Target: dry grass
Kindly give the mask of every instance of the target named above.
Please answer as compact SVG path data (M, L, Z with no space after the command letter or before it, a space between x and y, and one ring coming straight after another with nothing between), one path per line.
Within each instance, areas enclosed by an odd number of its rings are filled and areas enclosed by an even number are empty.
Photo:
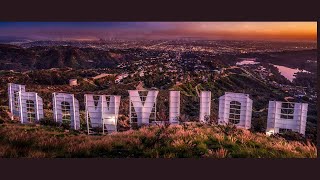
M131 130L103 136L89 136L80 132L66 132L58 128L46 126L34 126L8 123L0 124L0 157L20 157L41 158L45 157L49 158L62 157L118 157L123 158L132 157L163 158L191 157L198 158L206 157L219 158L246 157L257 158L316 158L316 149L315 145L309 142L305 143L296 141L288 141L282 138L274 137L268 137L263 134L256 133L252 133L247 130L233 128L228 126L206 125L194 124L170 126L155 126L143 127L138 130Z

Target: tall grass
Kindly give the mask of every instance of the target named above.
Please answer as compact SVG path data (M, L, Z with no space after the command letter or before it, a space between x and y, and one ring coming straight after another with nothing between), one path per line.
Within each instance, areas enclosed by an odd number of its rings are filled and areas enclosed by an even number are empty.
M21 157L38 158L75 157L141 158L241 158L316 158L316 149L315 145L309 142L288 141L280 137L268 137L263 134L253 133L243 129L237 129L231 126L205 125L195 123L171 126L149 126L143 127L137 130L130 130L122 132L118 132L102 136L89 136L82 132L65 131L60 128L41 125L34 126L9 123L2 123L0 126L0 157Z

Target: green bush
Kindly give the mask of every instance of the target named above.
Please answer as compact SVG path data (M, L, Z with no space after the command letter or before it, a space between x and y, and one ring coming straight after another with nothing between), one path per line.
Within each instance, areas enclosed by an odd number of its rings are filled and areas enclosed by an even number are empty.
M39 120L39 124L41 125L48 126L58 127L59 125L60 124L56 122L52 119L48 118L43 118Z

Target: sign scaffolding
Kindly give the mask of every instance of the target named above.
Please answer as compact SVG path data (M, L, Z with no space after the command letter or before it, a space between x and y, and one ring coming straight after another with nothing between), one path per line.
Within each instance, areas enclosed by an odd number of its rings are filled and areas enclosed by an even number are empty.
M43 101L41 97L39 97L37 93L33 92L26 92L25 89L25 85L22 85L9 83L8 86L9 102L9 106L11 114L11 118L13 121L14 117L18 117L21 123L25 124L27 123L31 123L38 122L44 117L43 108Z
M12 83L8 83L8 91L9 103L9 107L11 115L10 117L12 121L13 120L15 116L20 116L21 112L20 114L19 97L19 93L21 92L25 92L25 85L16 84Z
M225 95L221 96L219 99L219 113L218 124L229 124L227 123L233 124L238 127L249 129L251 128L252 106L253 101L250 99L248 94L226 92Z
M199 118L200 122L208 122L210 120L211 108L211 91L201 91L200 94L200 116Z
M269 101L268 114L267 125L267 129L266 134L269 135L277 133L283 133L286 131L293 131L305 135L306 123L308 107L307 103L282 102L280 101Z
M86 113L87 129L88 134L96 134L100 132L102 132L102 134L116 132L117 130L117 122L119 113L119 109L121 96L109 95L101 95L85 94L85 109Z
M76 100L73 94L61 93L53 93L53 104L54 120L59 123L64 124L72 129L77 130L81 129L80 128L80 122L79 107L79 103L77 99Z
M148 125L149 124L156 121L156 104L157 96L159 91L151 90L150 91L146 90L129 90L130 106L129 108L130 112L129 111L130 121L131 127L136 126Z
M170 95L169 106L169 120L170 124L179 124L180 110L180 91L170 91L169 97Z

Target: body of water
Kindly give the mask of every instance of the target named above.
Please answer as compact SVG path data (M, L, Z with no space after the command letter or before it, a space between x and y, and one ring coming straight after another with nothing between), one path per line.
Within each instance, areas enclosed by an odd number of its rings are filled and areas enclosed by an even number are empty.
M275 65L273 66L277 67L281 75L285 77L287 79L292 82L295 77L295 74L298 72L305 72L309 73L309 72L305 70L301 70L287 67L285 66Z
M235 64L240 66L243 65L258 64L260 63L258 62L256 62L256 58L242 58L243 60L239 62L238 62Z
M277 65L271 64L276 67L277 67L281 75L285 77L287 79L292 82L295 77L295 74L298 72L305 72L309 73L308 71L304 70L302 70L291 68L284 66ZM242 61L236 63L237 66L248 65L259 64L259 62L256 62L256 58L242 58L241 57Z

